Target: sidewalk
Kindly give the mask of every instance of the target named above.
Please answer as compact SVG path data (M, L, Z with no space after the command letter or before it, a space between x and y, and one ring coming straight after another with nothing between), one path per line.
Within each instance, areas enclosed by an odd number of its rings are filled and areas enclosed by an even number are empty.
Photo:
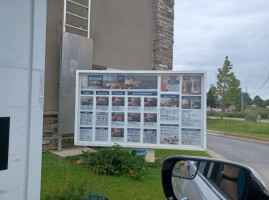
M62 148L62 150L61 151L55 150L49 150L49 152L60 157L76 156L81 155L83 151L88 152L92 152L92 153L96 152L96 151L90 148L86 147L71 147L67 148Z
M221 131L209 130L207 130L207 134L223 136L224 137L228 137L240 139L245 140L257 142L267 144L269 144L269 138L263 138L252 136L245 135L241 134L225 132Z

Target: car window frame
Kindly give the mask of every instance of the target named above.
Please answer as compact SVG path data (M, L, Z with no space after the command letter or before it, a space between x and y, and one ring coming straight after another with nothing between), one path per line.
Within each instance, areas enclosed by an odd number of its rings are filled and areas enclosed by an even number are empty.
M210 176L212 176L212 172L215 166L216 166L219 168L221 167L217 165L219 164L217 163L212 162L210 163L206 163L206 161L204 167L202 163L203 162L201 162L197 169L197 174L205 183L209 188L210 189L221 199L228 200L234 200L226 194L220 187L216 181ZM202 165L200 169L200 167L201 163ZM202 169L203 171L201 172L200 170Z

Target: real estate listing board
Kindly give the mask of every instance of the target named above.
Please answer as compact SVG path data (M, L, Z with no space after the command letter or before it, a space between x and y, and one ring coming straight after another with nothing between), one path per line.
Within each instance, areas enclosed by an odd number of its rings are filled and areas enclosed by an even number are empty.
M78 70L76 73L75 120L75 145L86 146L112 146L115 144L119 144L124 147L138 148L163 149L179 149L202 150L206 150L206 99L205 86L206 78L205 72L157 71L116 71Z

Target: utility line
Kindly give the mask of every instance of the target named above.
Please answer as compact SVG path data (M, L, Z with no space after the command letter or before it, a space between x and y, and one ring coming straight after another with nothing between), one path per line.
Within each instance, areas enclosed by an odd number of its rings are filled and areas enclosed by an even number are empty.
M252 88L250 93L254 94L258 91L254 92L253 92L256 88L257 85L265 70L265 68L266 70L269 63L267 63L264 67L261 73L254 86L253 89ZM258 90L260 90L259 88ZM263 87L263 86L262 85L262 87Z
M269 79L269 75L266 80L262 86L256 91L248 95L252 95L256 93L265 86L265 85Z
M255 88L260 79L263 74L263 73L265 70L267 66L266 64L258 79L254 86L254 88Z

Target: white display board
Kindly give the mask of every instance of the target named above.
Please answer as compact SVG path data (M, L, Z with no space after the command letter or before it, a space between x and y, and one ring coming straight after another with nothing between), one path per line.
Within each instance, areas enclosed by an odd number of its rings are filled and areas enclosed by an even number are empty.
M112 146L115 144L119 144L124 147L139 148L181 149L206 150L206 102L205 83L206 81L205 72L157 71L115 71L77 70L76 75L75 124L75 145L86 146Z

